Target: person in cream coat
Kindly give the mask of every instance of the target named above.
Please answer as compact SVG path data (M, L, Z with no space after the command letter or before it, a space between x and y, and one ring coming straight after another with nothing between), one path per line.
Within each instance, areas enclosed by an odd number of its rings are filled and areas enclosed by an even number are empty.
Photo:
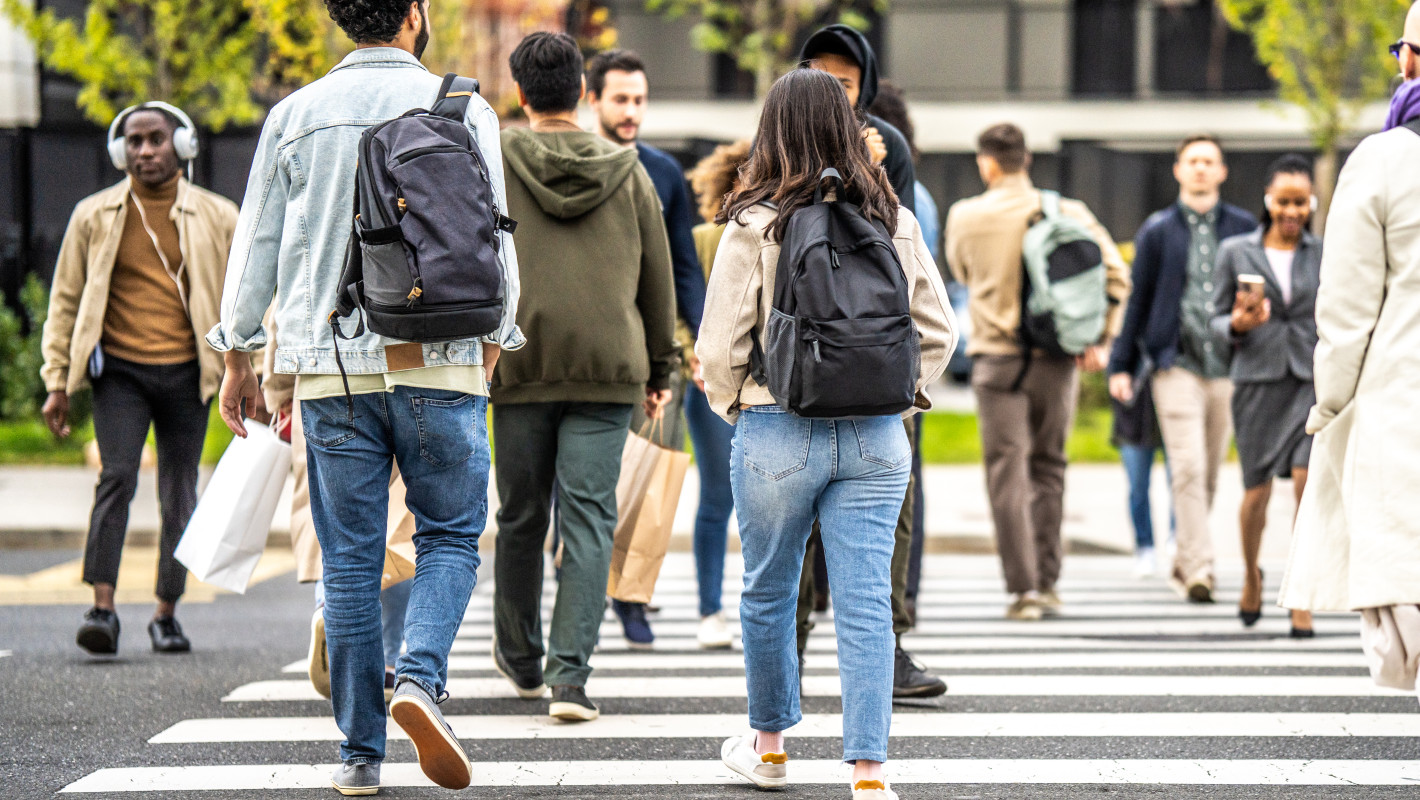
M1420 391L1420 197L1420 81L1420 7L1412 6L1397 56L1408 83L1397 92L1386 131L1366 138L1345 163L1330 211L1316 309L1319 338L1314 371L1317 400L1306 429L1315 435L1308 485L1300 509L1290 562L1279 602L1283 607L1320 611L1361 610L1363 619L1363 642L1375 680L1383 685L1414 689L1420 647L1420 521L1412 498L1420 476L1420 427L1413 423Z

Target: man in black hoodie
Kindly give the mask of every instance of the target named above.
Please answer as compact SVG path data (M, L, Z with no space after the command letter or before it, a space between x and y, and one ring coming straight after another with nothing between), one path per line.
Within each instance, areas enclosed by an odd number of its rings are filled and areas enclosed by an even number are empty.
M865 135L876 160L882 163L902 206L915 213L915 173L909 143L897 128L867 111L878 94L879 77L876 55L864 34L846 25L834 24L817 31L806 42L801 52L800 61L802 65L829 73L843 84L849 100L867 127Z
M843 84L849 100L866 126L864 134L875 160L882 163L902 206L915 213L915 174L909 143L899 130L884 120L866 112L878 93L879 79L875 52L862 34L848 25L834 24L819 30L808 39L801 52L801 65L829 73ZM906 604L907 570L910 555L913 521L913 505L910 491L897 530L892 575L892 599L894 630L899 637L913 626ZM898 642L895 658L893 697L934 697L946 692L946 684L928 672ZM815 549L811 546L805 560L798 617L801 663L808 632L812 626L809 615L813 605ZM909 441L915 444L914 427L908 422Z

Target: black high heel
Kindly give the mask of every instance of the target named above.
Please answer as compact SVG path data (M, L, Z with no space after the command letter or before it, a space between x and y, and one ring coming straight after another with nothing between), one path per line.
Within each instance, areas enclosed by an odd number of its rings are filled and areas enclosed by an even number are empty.
M1315 638L1315 631L1311 628L1298 628L1293 626L1290 631L1290 638L1297 639L1308 639Z
M1261 602L1256 610L1251 611L1239 608L1238 615L1244 627L1251 628L1259 621L1262 616L1262 606ZM1262 594L1264 582L1264 578L1262 570L1259 567L1258 572L1259 594Z

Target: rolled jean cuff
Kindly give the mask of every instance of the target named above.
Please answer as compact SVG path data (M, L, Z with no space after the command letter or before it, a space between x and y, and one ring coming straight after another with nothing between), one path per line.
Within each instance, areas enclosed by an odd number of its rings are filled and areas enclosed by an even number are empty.
M383 759L364 757L353 757L343 762L349 765L368 764L380 765Z
M872 751L861 750L857 751L845 751L843 757L843 762L851 764L860 760L873 761L881 763L885 763L887 759L886 751Z
M761 722L755 720L751 718L750 723L750 727L756 731L768 733L777 733L785 731L797 725L802 719L802 715L784 716L778 717L775 721Z

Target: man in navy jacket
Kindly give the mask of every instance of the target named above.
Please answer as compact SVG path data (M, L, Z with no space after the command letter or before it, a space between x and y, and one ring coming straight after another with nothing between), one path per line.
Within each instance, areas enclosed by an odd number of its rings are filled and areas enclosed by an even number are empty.
M1133 401L1136 380L1152 379L1156 410L1172 472L1172 487L1177 523L1177 548L1170 578L1174 588L1193 602L1213 602L1213 551L1207 519L1231 432L1231 383L1227 376L1231 344L1218 338L1208 325L1215 257L1221 240L1256 229L1254 216L1221 201L1219 189L1228 176L1223 151L1215 138L1197 135L1183 141L1173 170L1181 188L1179 202L1152 215L1137 234L1132 293L1120 335L1114 345L1109 366L1111 395L1125 405Z
M705 303L706 283L697 255L691 231L695 221L684 175L680 165L671 155L637 140L647 106L648 82L644 63L636 53L628 50L607 50L593 57L587 64L587 93L589 104L598 117L597 131L602 137L619 145L636 147L640 163L652 180L659 197L671 253L677 314L688 329L691 342L698 333ZM655 638L645 617L645 604L624 602L613 598L612 605L622 623L628 644L634 649L650 648ZM674 400L664 412L666 420L656 438L659 445L680 450L686 435L679 424L683 399L683 383L673 383ZM633 430L641 426L643 419L639 414L633 421Z

